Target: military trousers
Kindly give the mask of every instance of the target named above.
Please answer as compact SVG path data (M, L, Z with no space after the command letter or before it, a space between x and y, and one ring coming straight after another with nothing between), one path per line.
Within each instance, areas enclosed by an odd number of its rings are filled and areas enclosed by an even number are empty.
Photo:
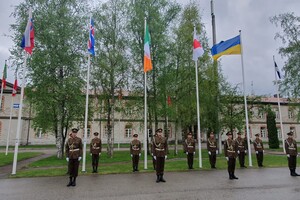
M163 175L164 171L165 157L157 157L156 160L156 174L159 175Z
M78 176L79 162L77 158L75 159L69 159L68 165L69 171L70 178L71 177L76 177Z
M215 168L216 162L216 153L214 153L212 152L210 156L209 154L209 159L211 167L211 168Z
M258 154L256 154L257 162L258 166L261 167L263 166L263 152L258 152Z
M193 167L194 153L188 153L187 158L189 168L192 168Z
M290 169L296 169L296 165L297 159L296 161L297 156L291 155L290 156L288 159L288 165Z
M139 157L139 155L133 155L132 157L132 161L133 169L136 169L134 168L138 169Z
M94 167L98 167L99 159L99 154L92 154L92 166Z
M236 158L230 157L229 158L227 162L228 166L228 172L234 174L236 162Z
M240 152L238 155L240 167L245 167L245 152Z

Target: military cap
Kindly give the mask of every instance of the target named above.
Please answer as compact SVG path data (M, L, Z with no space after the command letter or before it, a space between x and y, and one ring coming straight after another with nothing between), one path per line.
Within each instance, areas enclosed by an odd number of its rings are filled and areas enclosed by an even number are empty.
M162 132L162 128L158 128L156 131L156 134L158 132Z
M132 135L134 136L132 137L138 137L138 134L136 133Z
M73 128L71 129L73 133L77 133L78 132L78 128Z
M238 132L237 135L242 135L242 133L240 132Z
M256 134L255 135L255 136L259 136L259 133L258 133Z
M230 131L226 133L227 137L229 135L233 135Z
M190 132L186 135L192 135L192 133Z
M287 134L288 136L292 136L293 134L293 132L288 132Z
M94 132L94 136L98 136L100 134L98 132Z

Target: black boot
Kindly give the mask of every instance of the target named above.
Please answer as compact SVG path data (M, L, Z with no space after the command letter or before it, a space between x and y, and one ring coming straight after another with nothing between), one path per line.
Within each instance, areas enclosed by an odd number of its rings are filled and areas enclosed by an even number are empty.
M233 180L234 179L238 179L239 178L235 176L233 172L232 175Z
M160 175L160 181L162 182L166 182L166 181L163 177L163 175Z
M157 175L156 183L159 183L160 181L160 177L161 176Z
M295 169L291 169L291 176L297 176L299 174L296 174Z
M135 168L135 172L136 170L138 173L139 169L138 171L138 166L136 166Z
M229 179L232 180L233 180L233 177L231 172L229 172Z
M73 177L72 186L76 186L76 177Z
M69 177L69 184L68 182L67 187L70 187L72 184L72 177Z
M98 166L95 166L95 173L98 173Z

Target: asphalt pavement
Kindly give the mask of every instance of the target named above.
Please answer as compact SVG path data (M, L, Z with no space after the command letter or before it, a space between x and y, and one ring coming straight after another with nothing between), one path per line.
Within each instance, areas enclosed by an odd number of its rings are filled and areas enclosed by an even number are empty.
M291 177L287 168L271 168L251 169L236 169L236 175L240 180L229 180L228 175L226 170L196 170L185 172L165 172L166 183L155 183L156 177L154 173L136 173L128 174L100 175L78 176L77 187L65 187L68 181L68 177L20 178L0 179L0 200L7 200L87 200L91 199L116 200L151 200L156 199L167 200L172 199L185 200L189 199L196 200L228 200L252 200L256 199L267 200L295 200L300 199L300 177Z

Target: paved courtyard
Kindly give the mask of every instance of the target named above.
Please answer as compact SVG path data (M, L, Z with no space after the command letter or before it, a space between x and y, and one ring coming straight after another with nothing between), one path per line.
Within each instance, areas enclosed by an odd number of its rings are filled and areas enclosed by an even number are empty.
M184 199L215 200L219 199L248 200L258 199L267 200L279 200L300 199L300 177L290 177L287 168L264 168L260 169L242 169L235 171L240 180L229 180L225 170L200 171L178 172L169 172L165 173L166 183L155 183L155 175L151 173L118 174L114 175L102 175L82 176L78 177L77 187L66 188L68 177L33 178L7 179L0 179L0 200L66 200L70 199L75 200L100 199L115 200L115 199L130 200L141 199L145 200L160 199L164 200L171 199Z

